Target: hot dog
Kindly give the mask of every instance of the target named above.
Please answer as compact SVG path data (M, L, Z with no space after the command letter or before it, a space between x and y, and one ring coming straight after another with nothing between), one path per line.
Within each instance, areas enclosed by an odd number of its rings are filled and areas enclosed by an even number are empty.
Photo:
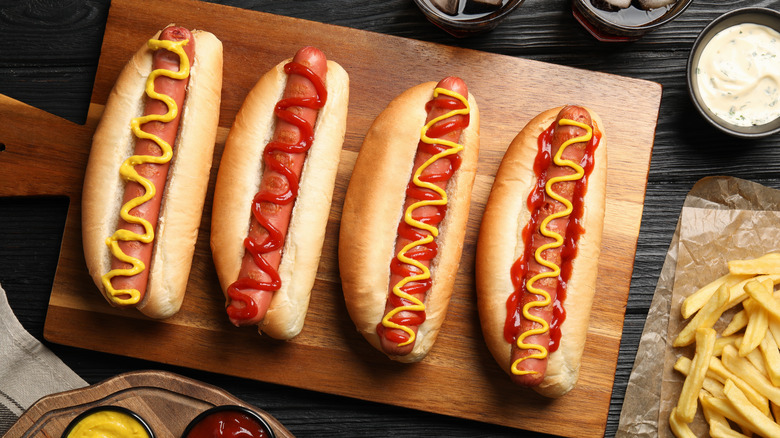
M476 252L476 280L479 312L483 334L493 356L516 384L530 387L546 397L560 397L576 385L594 294L604 217L607 162L606 136L600 119L595 113L578 105L546 110L529 122L512 141L499 167L482 219Z
M316 47L304 47L290 60L283 61L264 75L248 94L228 135L217 178L212 216L211 247L221 286L226 298L226 311L231 322L237 326L258 325L258 330L278 339L291 339L302 330L319 263L346 127L349 87L348 75L338 63L331 61Z
M190 31L181 27L169 26L150 39L133 57L122 70L107 101L105 109L94 135L82 193L82 237L87 267L95 283L110 304L120 307L134 307L151 318L166 318L178 312L184 297L207 188L218 122L222 79L222 44L213 34L203 31Z
M446 313L455 280L463 245L473 183L475 178L479 143L479 114L476 102L461 78L448 77L438 83L430 82L412 87L394 99L372 124L361 147L345 197L339 236L339 266L343 291L348 311L359 332L376 348L392 359L402 362L415 362L423 359L434 343Z

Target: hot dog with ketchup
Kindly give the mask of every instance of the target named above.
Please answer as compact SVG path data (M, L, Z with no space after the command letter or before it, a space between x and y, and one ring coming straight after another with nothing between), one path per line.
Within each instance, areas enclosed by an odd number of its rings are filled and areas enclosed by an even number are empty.
M518 385L530 387L546 397L559 397L571 390L577 381L595 289L604 217L607 163L606 137L600 118L593 112L578 105L546 110L529 122L510 144L498 170L483 216L477 245L476 278L479 313L484 337L494 358Z
M226 313L235 326L258 325L259 330L277 339L291 339L302 330L319 263L346 126L349 86L348 75L339 64L326 58L323 52L314 47L303 47L291 59L281 62L262 77L248 94L228 135L217 178L212 215L211 247L221 286L226 298Z
M434 343L446 313L455 280L464 239L472 186L475 177L479 143L479 114L476 102L461 78L448 77L437 83L431 82L412 87L394 99L372 124L361 147L346 194L342 216L339 241L339 265L343 291L349 313L359 332L375 347L392 359L403 362L415 362L423 359Z
M83 188L82 209L83 244L88 268L93 279L110 304L120 307L135 307L151 318L165 318L177 313L183 300L205 199L219 116L222 75L222 44L214 35L204 31L192 31L176 26L169 26L150 39L134 56L121 72L108 99L103 115L94 135Z

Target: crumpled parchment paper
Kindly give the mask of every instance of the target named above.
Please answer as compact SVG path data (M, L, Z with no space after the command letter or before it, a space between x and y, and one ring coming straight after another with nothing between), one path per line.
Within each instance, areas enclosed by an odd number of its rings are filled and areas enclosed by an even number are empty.
M692 358L692 348L672 348L671 343L685 323L680 314L680 306L685 297L728 272L728 260L756 258L768 252L780 250L780 191L748 181L731 177L709 177L698 181L687 196L655 290L626 392L616 437L672 437L667 421L671 408L676 405L684 377L672 369L674 363L681 354ZM708 436L701 412L690 428L699 436Z

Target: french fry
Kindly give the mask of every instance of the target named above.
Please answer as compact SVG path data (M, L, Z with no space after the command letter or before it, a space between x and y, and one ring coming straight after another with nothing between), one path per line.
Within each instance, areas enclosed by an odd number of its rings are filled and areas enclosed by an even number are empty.
M673 342L673 346L678 347L686 346L693 343L698 328L711 328L717 322L721 315L726 309L721 308L728 300L729 293L727 286L723 285L716 292L695 315L681 331Z
M725 398L725 394L723 391L723 384L714 379L710 377L706 377L703 384L703 388L713 396L720 398Z
M749 319L747 312L743 309L736 313L735 313L727 327L720 333L724 336L730 336L742 329L746 327Z
M743 430L748 430L755 431L753 426L740 412L736 410L732 403L727 399L721 399L709 396L703 396L701 399L703 409L708 409L713 411L733 422L740 426Z
M728 267L731 274L753 275L770 274L780 274L780 253L769 253L758 258L749 260L733 260L728 262Z
M717 290L720 286L725 285L730 288L741 281L754 277L749 275L743 275L727 274L721 277L697 290L697 291L685 298L681 306L681 312L683 319L687 319L703 307L703 306Z
M745 334L740 345L739 354L741 357L745 357L759 345L761 340L765 337L766 332L768 328L768 315L766 310L751 298L745 301L743 305L748 315L748 323L745 330Z
M712 422L708 423L710 426L710 437L715 438L750 438L750 436L739 432L734 430L730 427L728 423L725 419L725 416L720 418L724 418L724 422Z
M752 351L745 357L756 369L760 374L768 378L769 378L768 372L766 366L763 355L761 353L759 348Z
M746 427L740 427L741 430L743 434L749 436L747 437L752 438L754 435L753 431Z
M672 431L677 438L696 438L696 436L689 427L686 422L683 422L679 417L677 411L677 407L674 407L671 412L669 422Z
M728 300L732 307L748 298L747 292L745 290L745 286L750 282L760 279L769 278L766 276L746 276L743 280L738 282L729 288L729 300Z
M716 335L715 329L709 328L698 328L695 333L696 345L695 353L690 366L688 375L685 379L680 396L678 401L676 415L679 420L685 423L689 423L693 421L696 411L698 394L702 390L703 384L713 352Z
M745 289L748 295L766 311L776 319L780 320L780 305L774 297L773 294L773 290L774 284L770 281L762 281L760 282L752 281L746 284Z
M721 382L712 377L712 373L708 367L707 375L703 382L703 389L707 391L711 395L716 397L725 399L725 395L722 390L723 386ZM691 360L684 356L679 357L674 366L675 370L686 376L688 375L691 364Z
M684 356L680 356L675 363L673 368L677 371L681 373L686 376L688 375L691 363L690 358Z
M755 432L765 437L780 437L780 425L774 422L771 418L764 415L754 406L750 403L743 392L731 381L727 381L724 385L724 391L728 399L734 407L750 424L749 428Z
M712 374L712 377L725 385L726 381L730 380L744 392L753 405L767 415L770 414L768 398L760 393L741 378L727 369L719 358L713 357L711 360L709 370Z
M715 344L713 352L713 356L721 356L724 345L733 345L742 338L742 336L736 335L732 335L728 336L722 336L717 338Z
M776 404L780 404L780 388L773 386L767 377L763 375L746 359L738 356L737 349L731 346L726 346L723 352L722 361L725 367L734 374L738 376L759 393L771 401Z
M681 314L688 322L673 341L673 347L685 347L695 342L695 352L692 359L682 356L674 363L674 369L686 376L679 397L669 416L670 429L678 437L693 437L690 426L694 419L699 402L711 437L740 438L756 436L761 438L780 437L780 407L780 291L773 290L780 282L780 252L746 260L733 260L728 263L729 273L700 288L684 300L681 307ZM714 328L724 313L733 308L734 314L719 337Z
M755 368L762 374L768 377L766 366L764 359L762 355L758 349L753 349L746 357ZM742 342L743 338L742 336L737 336L735 340L731 345L739 350ZM722 349L720 355L722 357Z
M684 356L680 356L676 361L673 367L675 370L681 373L685 376L688 375L691 362L689 358Z
M773 318L769 318L769 330L773 337L776 342L780 342L780 321L777 320Z
M716 437L731 438L740 438L748 436L733 430L725 417L701 401L704 396L702 392L699 397L702 407L702 411L707 422L710 428L710 436L714 438ZM715 397L717 398L725 398L725 394L724 397Z
M766 335L766 336L759 345L759 348L762 354L766 368L766 373L770 380L774 386L780 386L780 350L779 350L772 332L770 330Z
M771 280L774 285L780 283L780 275L774 274L772 275L760 275L743 280L734 285L730 289L730 294L727 307L730 308L735 306L749 297L744 287L750 282L755 280L760 281Z

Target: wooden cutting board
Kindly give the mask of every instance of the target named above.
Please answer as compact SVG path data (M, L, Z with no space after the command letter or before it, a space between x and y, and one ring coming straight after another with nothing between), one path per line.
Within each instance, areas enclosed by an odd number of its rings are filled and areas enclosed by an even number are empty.
M5 97L0 102L6 150L0 154L1 195L64 195L71 198L60 255L43 334L51 342L264 381L524 429L571 436L603 436L612 389L660 101L661 85L651 82L440 45L187 0L159 1L113 0L110 8L87 124L78 126ZM89 278L82 255L80 221L81 188L92 134L117 74L130 55L161 27L173 22L187 27L208 29L223 41L225 52L223 95L215 159L186 299L179 314L165 321L152 321L135 312L113 309L106 304ZM608 200L596 300L577 389L559 400L546 400L532 392L512 387L483 344L475 303L474 280L475 245L482 211L501 157L513 137L531 117L548 108L568 103L587 105L601 115L609 141ZM337 235L343 199L357 153L370 123L390 100L409 86L450 75L462 76L479 103L481 114L481 151L465 245L453 299L436 345L425 360L412 366L392 362L369 346L354 328L345 309L337 267ZM347 132L321 261L304 332L288 343L260 336L251 328L236 329L228 321L208 245L213 184L227 132L246 94L262 73L304 45L316 45L346 69L352 81Z
M60 437L71 421L90 408L106 406L120 406L131 410L143 418L157 437L181 437L187 425L201 413L215 406L236 405L253 410L263 418L277 438L292 438L293 436L281 423L268 413L249 404L216 387L172 373L151 370L125 373L91 386L46 396L35 403L21 416L7 432L7 437Z

